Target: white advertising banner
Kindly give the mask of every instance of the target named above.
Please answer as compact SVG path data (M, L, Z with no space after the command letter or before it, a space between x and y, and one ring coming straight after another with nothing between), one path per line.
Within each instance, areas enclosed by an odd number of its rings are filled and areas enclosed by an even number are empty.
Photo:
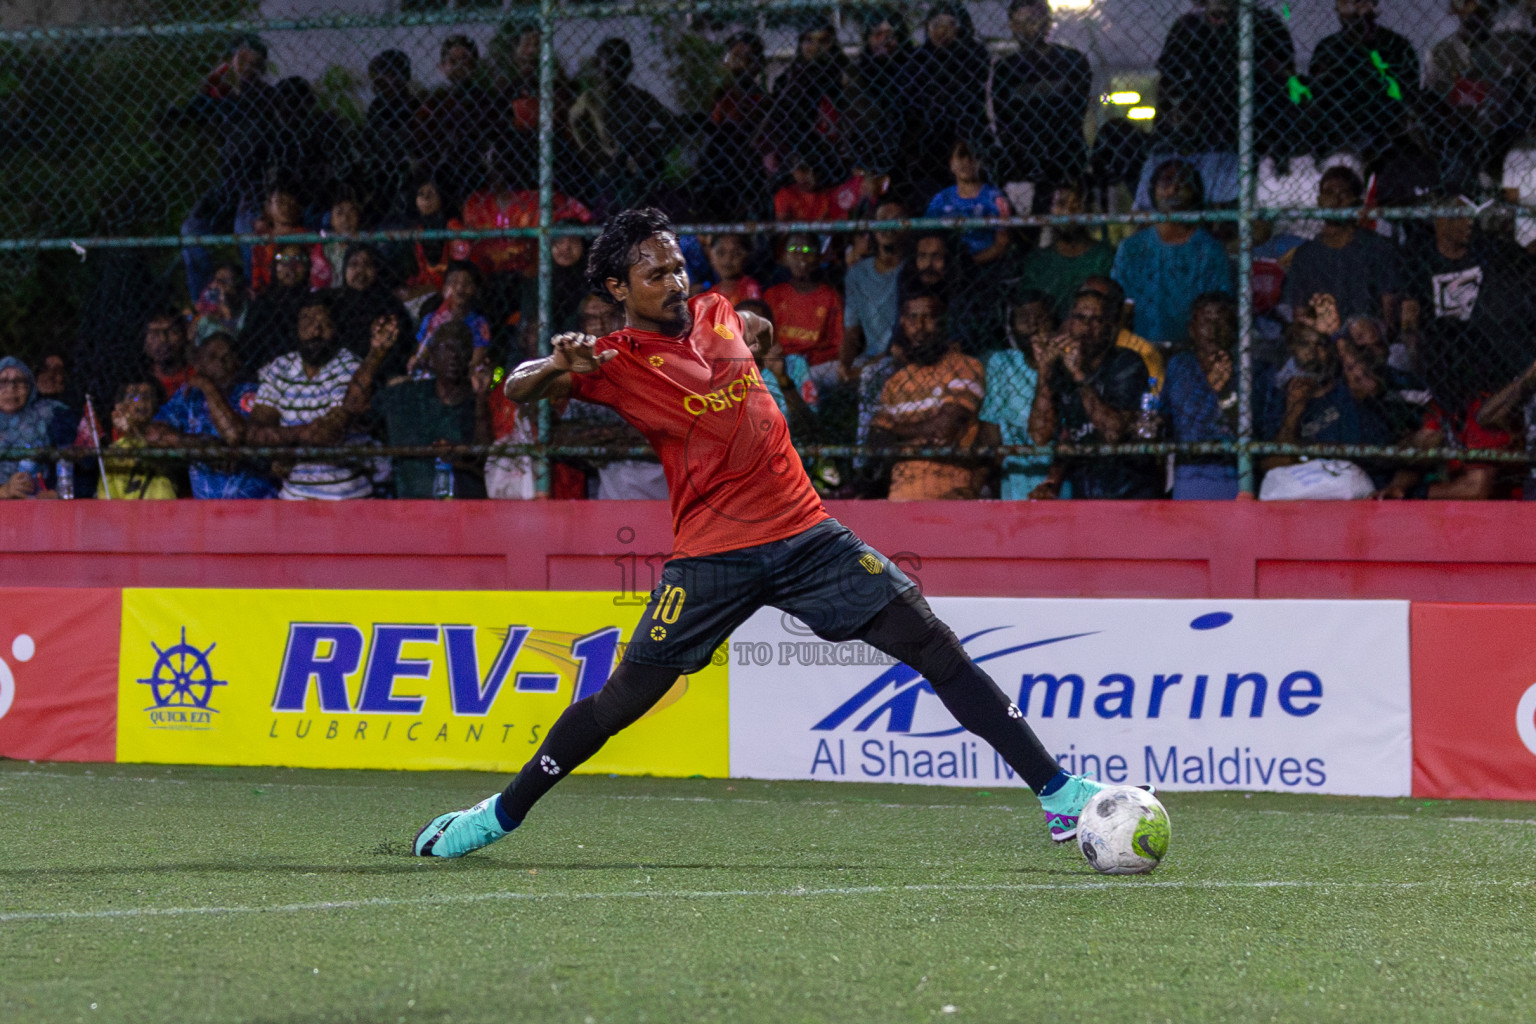
M934 598L931 606L962 640L968 652L1013 700L1063 767L1105 780L1177 790L1232 789L1405 797L1411 790L1409 603L1392 601L1217 601ZM960 728L918 673L860 642L823 642L786 613L765 608L734 633L730 646L730 769L734 777L923 783L987 788L1023 784L988 745Z

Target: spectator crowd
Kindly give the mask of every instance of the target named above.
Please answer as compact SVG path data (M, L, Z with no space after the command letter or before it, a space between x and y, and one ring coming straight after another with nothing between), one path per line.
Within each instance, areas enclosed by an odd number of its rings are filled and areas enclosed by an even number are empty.
M863 455L808 460L814 484L829 497L1228 499L1239 491L1234 454L1092 456L1083 447L1142 442L1236 442L1244 403L1257 441L1404 449L1523 449L1536 438L1536 261L1509 229L1468 216L1372 221L1371 206L1480 207L1506 156L1532 130L1536 45L1527 4L1499 20L1489 0L1451 0L1460 28L1421 62L1409 41L1377 24L1378 0L1335 0L1339 24L1300 69L1283 18L1256 11L1255 137L1268 159L1325 156L1315 205L1360 214L1313 224L1255 223L1251 390L1240 402L1235 224L1166 220L1136 229L1010 227L1013 213L1072 215L1104 209L1112 181L1157 213L1182 214L1233 204L1238 91L1235 0L1204 0L1174 23L1161 52L1159 122L1149 134L1118 120L1086 133L1094 72L1086 54L1050 41L1054 18L1047 0L1011 0L1007 21L1017 47L997 59L977 37L965 4L944 0L913 25L898 10L864 9L859 53L846 55L830 22L805 23L792 58L770 81L763 40L748 30L729 36L707 116L678 115L633 81L634 56L625 39L607 38L572 76L555 67L554 223L587 226L634 204L660 205L680 223L970 218L959 231L731 232L682 238L695 291L715 291L775 323L775 346L754 354L797 442L863 446ZM187 304L154 304L126 261L108 273L73 350L0 360L0 449L106 446L107 455L72 467L26 458L0 459L0 496L21 499L71 492L107 498L535 497L539 479L527 457L467 455L467 446L535 441L539 411L511 404L494 384L553 331L612 332L623 314L585 286L586 239L564 234L552 242L550 324L540 323L537 248L531 237L444 238L376 245L350 240L361 231L518 229L537 226L538 28L509 21L486 49L462 34L441 40L438 89L423 89L406 53L387 49L368 64L373 98L360 127L338 125L302 78L270 82L264 41L239 35L190 101L165 116L164 129L211 132L218 142L217 173L185 217L184 234L250 233L263 240L224 257L194 244L182 250ZM1257 462L1267 496L1484 499L1522 496L1522 464L1366 456L1342 461L1268 455ZM634 429L604 409L573 401L553 410L555 445L614 448L615 458L554 459L547 493L564 498L664 498L666 483ZM1069 446L1068 453L992 454L998 445ZM691 175L676 174L677 139L693 139ZM187 460L145 458L139 449L196 448ZM433 455L379 457L379 445L437 450ZM346 446L356 457L311 458L304 449Z

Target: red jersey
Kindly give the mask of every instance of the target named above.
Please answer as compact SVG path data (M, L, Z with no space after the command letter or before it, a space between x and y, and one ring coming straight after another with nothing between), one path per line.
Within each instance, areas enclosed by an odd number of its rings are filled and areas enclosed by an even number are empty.
M673 523L675 557L694 557L758 545L796 535L829 517L792 446L787 424L767 389L744 339L741 321L728 301L718 294L704 293L688 300L695 324L684 339L626 327L597 341L595 352L618 351L618 355L590 373L571 375L574 398L610 406L643 434L659 455L667 479Z
M785 282L767 289L763 297L773 313L776 336L786 355L803 354L812 366L838 358L843 338L844 307L842 297L836 289L822 282L807 293L798 292L793 282Z
M464 203L463 220L466 227L474 229L535 227L538 223L538 193L535 189L498 193L486 190L474 193ZM474 243L471 258L485 274L509 272L525 275L537 266L537 240L526 236L495 239L482 239ZM574 220L587 224L592 222L592 214L582 203L557 192L554 196L553 216L555 221Z
M862 192L863 175L855 175L839 185L808 192L791 182L774 194L775 221L836 221L848 219Z

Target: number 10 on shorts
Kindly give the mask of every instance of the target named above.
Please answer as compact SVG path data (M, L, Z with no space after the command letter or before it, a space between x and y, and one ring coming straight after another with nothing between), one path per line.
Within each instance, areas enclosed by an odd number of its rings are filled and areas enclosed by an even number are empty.
M683 587L666 585L652 613L652 620L671 625L677 622L686 598L686 591Z

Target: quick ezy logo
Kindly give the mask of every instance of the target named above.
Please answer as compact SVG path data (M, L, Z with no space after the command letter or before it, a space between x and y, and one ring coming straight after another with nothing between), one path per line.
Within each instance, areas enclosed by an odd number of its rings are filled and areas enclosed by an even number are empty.
M1516 714L1516 727L1520 740L1532 754L1536 756L1536 683L1524 692L1517 705Z
M4 659L0 657L0 718L4 717L11 708L15 695L15 681L10 666ZM19 634L12 640L11 655L20 664L31 660L35 653L35 643L29 634Z

